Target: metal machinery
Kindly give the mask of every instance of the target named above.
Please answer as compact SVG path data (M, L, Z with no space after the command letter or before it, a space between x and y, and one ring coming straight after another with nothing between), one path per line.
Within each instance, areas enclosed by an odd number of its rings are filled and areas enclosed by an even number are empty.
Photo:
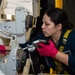
M26 28L25 20L26 22L26 17L27 15L31 15L35 17L36 19L38 15L39 17L39 13L37 13L38 11L39 0L2 0L2 4L0 9L1 11L2 9L1 14L3 10L4 15L5 14L10 14L15 16L15 21L8 21L6 20L0 21L0 36L7 38L9 38L11 41L11 50L9 54L9 55L6 56L0 59L0 75L17 75L17 61L18 57L16 56L17 54L18 49L19 51L19 43L24 43L26 42L26 38L25 33L26 33L26 29L25 26ZM5 59L7 59L6 63L5 60Z
M4 22L0 23L0 35L4 37L12 39L11 40L11 50L9 55L4 57L1 59L0 60L0 71L1 73L0 74L3 75L16 75L16 58L17 60L16 54L19 47L19 43L27 42L25 40L25 34L24 36L25 32L25 16L24 18L25 14L24 8L17 8L16 11L16 21L10 22ZM7 57L7 61L5 64L4 61Z
M35 50L37 46L38 43L41 42L45 43L47 41L43 40L39 40L41 39L37 40L36 40L32 42L32 45L26 45L28 46L24 48L21 50L25 50L28 51L29 57L26 61L26 64L23 70L23 75L31 75L29 73L30 69L30 65L31 65L33 73L32 75L44 75L42 74L47 75L49 74L45 74L43 73L44 69L44 66L42 65L40 65L38 55L36 50Z

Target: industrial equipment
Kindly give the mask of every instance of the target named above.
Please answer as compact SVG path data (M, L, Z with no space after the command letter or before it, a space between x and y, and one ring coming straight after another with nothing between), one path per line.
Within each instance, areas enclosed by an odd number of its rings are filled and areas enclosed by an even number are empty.
M47 75L49 74L45 74L43 73L44 71L44 65L40 64L40 63L37 50L35 49L39 46L36 45L41 42L45 44L49 44L45 41L47 40L42 40L41 39L33 41L31 45L28 44L27 47L26 47L21 50L28 51L29 57L27 60L26 64L24 68L23 75L29 75L30 68L30 64L31 65L33 73L32 75L34 74L35 75L44 75L42 74Z
M16 21L11 22L7 22L3 21L2 24L0 21L0 35L3 37L10 38L11 40L11 49L10 54L6 56L1 59L0 60L0 71L1 73L0 74L3 75L16 75L16 67L17 59L16 54L19 47L19 43L27 42L25 40L25 19L24 15L25 17L25 12L24 8L18 7L16 10ZM7 60L7 62L3 62L5 61L6 58Z
M3 14L8 15L6 14L14 15L15 19L15 21L9 20L3 19L5 20L0 21L0 36L2 37L9 38L11 41L11 50L9 54L2 58L0 58L0 75L17 75L17 61L19 58L17 57L17 53L19 49L19 43L25 43L26 41L26 35L25 37L26 29L26 17L29 15L34 16L36 18L39 16L38 9L39 0L2 0L1 5L0 12L1 10L0 14Z

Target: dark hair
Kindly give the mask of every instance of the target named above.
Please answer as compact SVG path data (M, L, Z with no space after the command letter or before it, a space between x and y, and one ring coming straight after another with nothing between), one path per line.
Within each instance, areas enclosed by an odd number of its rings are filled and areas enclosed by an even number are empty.
M48 15L51 19L53 23L54 21L55 25L56 25L60 23L62 24L62 29L72 29L73 28L73 24L71 23L69 23L67 14L66 13L63 9L57 8L53 8L51 9L45 10L47 11L43 14L47 14L47 17Z

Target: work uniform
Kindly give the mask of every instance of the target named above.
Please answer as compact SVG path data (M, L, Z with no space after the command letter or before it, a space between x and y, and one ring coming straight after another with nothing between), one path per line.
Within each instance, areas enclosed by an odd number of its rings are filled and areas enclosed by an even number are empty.
M65 33L67 30L63 30L60 38L58 42L58 45L56 47L59 51L60 46L62 46L63 44L64 47L62 51L67 54L69 55L68 64L68 66L67 66L63 64L62 65L62 69L63 67L62 71L63 70L69 73L69 74L73 74L74 75L75 73L75 31L71 31L68 36L66 44L61 43L63 42L63 37ZM46 62L48 66L53 68L55 70L57 68L55 62L55 60L53 58L49 57L45 57ZM24 44L20 44L21 47L23 48L27 46L27 44L32 44L32 41L40 39L44 40L48 40L51 38L49 37L44 37L43 33L39 35L35 38L35 39L30 42L28 42Z
M60 46L64 45L62 46L64 46L63 52L69 55L68 63L69 67L68 67L64 65L62 66L64 66L64 70L71 74L74 73L75 73L75 31L71 31L68 36L67 39L67 41L65 45L63 42L63 37L65 33L67 30L64 30L62 33L62 34L58 42L58 44L57 48L59 51Z

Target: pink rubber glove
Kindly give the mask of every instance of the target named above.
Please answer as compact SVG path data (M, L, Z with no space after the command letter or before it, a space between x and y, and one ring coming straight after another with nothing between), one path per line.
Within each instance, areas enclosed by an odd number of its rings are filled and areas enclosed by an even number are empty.
M6 50L4 45L0 45L0 54L6 54Z
M43 43L39 43L38 46L37 50L41 56L51 56L53 59L55 57L58 52L58 51L55 46L53 42L50 40L48 45L46 45Z

